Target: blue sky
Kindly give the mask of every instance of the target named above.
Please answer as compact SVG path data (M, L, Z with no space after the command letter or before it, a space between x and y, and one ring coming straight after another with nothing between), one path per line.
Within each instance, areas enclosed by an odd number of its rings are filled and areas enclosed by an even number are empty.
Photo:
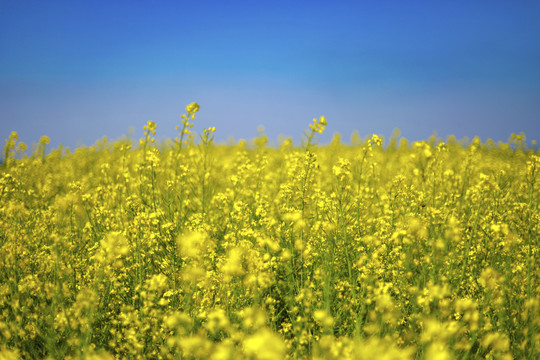
M477 136L506 141L511 133L525 132L529 140L540 138L540 1L534 1L290 1L118 1L46 1L0 0L0 136L5 140L11 131L18 131L21 140L30 144L38 141L41 135L49 135L53 147L62 144L73 147L79 143L90 145L105 135L112 139L128 134L130 128L135 128L133 138L141 137L143 125L149 120L156 121L158 137L172 138L188 103L196 101L201 107L194 130L215 125L217 140L226 141L229 137L251 139L257 135L257 127L262 124L270 140L276 143L280 134L299 140L312 118L325 115L329 124L322 141L328 141L336 131L347 141L356 129L362 137L375 133L387 136L397 127L408 140L426 139L435 132L443 139L452 134L459 138Z

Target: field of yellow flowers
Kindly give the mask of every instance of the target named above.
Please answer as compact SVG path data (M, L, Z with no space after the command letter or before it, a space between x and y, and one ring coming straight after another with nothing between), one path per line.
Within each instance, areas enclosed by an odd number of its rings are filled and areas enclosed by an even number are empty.
M126 140L110 142L105 139L88 148L47 150L48 138L44 136L30 156L15 132L6 141L0 173L0 358L143 359L536 359L540 358L540 274L539 253L540 155L526 146L523 135L513 135L509 143L442 141L434 139L412 143L393 137L386 145L377 135L345 145L336 137L329 145L317 145L317 136L326 129L324 116L311 123L303 147L286 140L277 147L270 147L264 134L249 143L222 145L213 143L214 128L205 129L197 142L190 134L199 105L191 103L178 128L179 138L161 144L155 143L156 124L149 121L138 145Z

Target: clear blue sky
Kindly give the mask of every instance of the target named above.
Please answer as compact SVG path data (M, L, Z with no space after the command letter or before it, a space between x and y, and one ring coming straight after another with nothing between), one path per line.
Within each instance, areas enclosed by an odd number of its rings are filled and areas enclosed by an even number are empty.
M540 140L540 1L384 1L167 1L163 0L143 1L55 1L0 0L0 136L5 140L11 131L18 131L21 140L31 144L44 134L50 136L53 147L61 143L73 147L79 142L90 145L105 135L113 139L126 134L132 126L138 139L147 120L157 122L158 137L174 137L186 105L194 100L202 106L194 129L215 126L217 139L224 141L230 136L249 139L257 135L257 126L263 125L271 141L276 142L279 134L300 138L312 118L325 114L328 122L326 141L337 131L347 141L355 129L363 136L373 133L389 136L396 127L410 140L426 139L435 131L443 138L451 134L459 138L479 136L483 139L507 140L511 132L525 132L528 138Z

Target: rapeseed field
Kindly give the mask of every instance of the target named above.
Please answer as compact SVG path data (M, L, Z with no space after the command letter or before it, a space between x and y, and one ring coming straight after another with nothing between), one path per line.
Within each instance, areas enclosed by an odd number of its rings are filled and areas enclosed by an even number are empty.
M540 155L526 146L524 135L513 135L508 143L432 139L411 143L394 137L386 143L377 135L345 145L337 137L328 145L317 145L317 138L328 126L324 116L310 123L303 146L294 146L289 138L276 147L269 147L265 136L231 145L214 144L214 128L204 129L196 140L191 132L199 106L192 102L180 121L177 138L160 144L154 141L158 125L149 121L138 144L126 139L113 142L104 139L91 147L47 149L49 139L44 136L30 155L15 131L6 141L0 173L0 359L441 359L540 359L539 233L540 229Z

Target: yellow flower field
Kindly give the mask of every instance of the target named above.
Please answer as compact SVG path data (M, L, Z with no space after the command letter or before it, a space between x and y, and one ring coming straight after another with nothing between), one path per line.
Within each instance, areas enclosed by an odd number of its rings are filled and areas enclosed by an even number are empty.
M344 145L337 136L329 145L317 145L317 137L328 126L324 116L310 124L303 147L295 147L289 138L276 147L268 147L266 136L233 145L214 144L214 128L204 129L196 142L191 133L199 106L192 102L178 127L178 138L165 143L153 142L159 126L149 121L141 142L101 140L92 147L47 149L49 139L44 136L31 155L15 132L6 140L0 174L0 359L36 358L71 359L522 359L540 358L540 268L539 264L540 202L540 154L526 147L524 135L513 135L508 143L432 139L413 143L395 137L385 142L376 135Z

